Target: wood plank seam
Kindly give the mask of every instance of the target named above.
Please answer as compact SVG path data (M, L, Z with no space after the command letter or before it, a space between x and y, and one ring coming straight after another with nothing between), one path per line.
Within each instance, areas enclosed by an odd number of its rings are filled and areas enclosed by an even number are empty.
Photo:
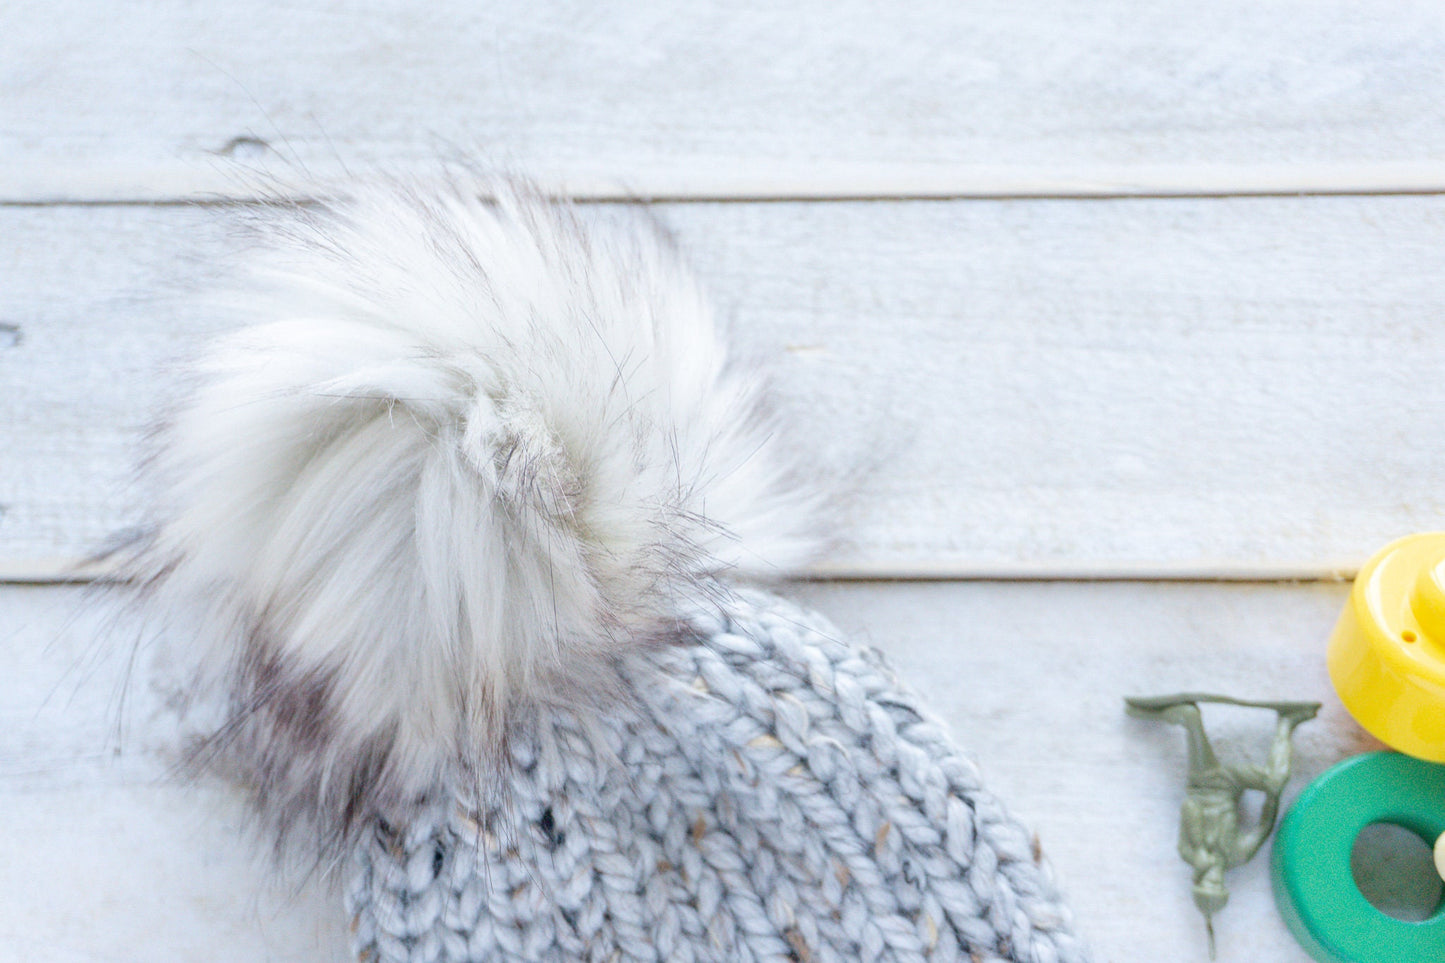
M721 203L1098 199L1197 199L1251 197L1380 196L1436 195L1445 193L1445 165L1429 162L1362 164L1116 166L1059 170L889 168L880 170L828 169L676 178L536 175L547 192L583 203ZM37 174L0 174L0 206L208 206L283 202L302 203L324 200L324 193L286 188L287 177L261 169L199 169L187 164L143 168L125 176L103 169ZM268 198L257 183L278 183L277 195ZM325 183L331 173L322 170L316 180Z
M1345 582L1355 578L1356 564L1267 563L1252 564L1234 562L1177 564L1143 561L1131 564L1050 562L970 565L952 562L938 564L912 563L905 567L885 563L873 564L864 559L837 564L823 563L801 571L783 574L789 579L816 582L1102 582L1227 583L1289 584ZM79 585L123 580L114 567L89 563L80 559L58 559L11 561L0 560L0 585Z

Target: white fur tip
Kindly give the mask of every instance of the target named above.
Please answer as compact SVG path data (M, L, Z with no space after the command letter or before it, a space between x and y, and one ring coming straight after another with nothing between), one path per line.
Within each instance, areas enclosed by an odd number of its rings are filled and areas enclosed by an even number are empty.
M433 182L368 186L325 208L266 214L267 252L228 302L247 325L215 345L198 365L196 390L166 424L152 469L163 493L155 523L136 560L137 574L165 606L192 614L197 648L231 709L208 747L240 774L277 825L308 822L326 839L341 841L362 819L392 816L492 759L515 712L605 689L611 666L631 649L677 636L677 613L715 588L718 575L777 572L806 562L816 548L816 493L804 490L758 375L731 362L700 289L665 238L642 217L598 216L509 187L448 176Z

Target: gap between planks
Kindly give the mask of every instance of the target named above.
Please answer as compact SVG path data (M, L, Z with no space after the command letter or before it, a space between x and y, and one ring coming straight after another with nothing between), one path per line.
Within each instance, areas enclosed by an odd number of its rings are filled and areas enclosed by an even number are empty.
M871 564L866 561L820 564L798 572L781 573L785 579L820 582L1116 582L1291 583L1347 582L1354 578L1359 566L1350 562L1334 565L1275 563L1202 562L1067 563L1058 562L974 564L956 562L893 564L883 563ZM76 585L122 580L114 567L64 559L8 562L0 559L0 585Z
M1432 162L1386 162L1370 164L1191 165L1088 167L1054 170L1007 168L820 165L812 169L790 165L782 169L677 175L655 174L621 177L599 174L534 174L544 192L583 202L738 203L828 201L1047 200L1406 195L1445 194L1445 164ZM113 165L25 165L0 173L0 206L249 204L325 200L326 192L295 185L333 183L349 174L333 167L272 169L237 165L177 161L129 168ZM359 166L360 173L436 170L440 164L409 162Z

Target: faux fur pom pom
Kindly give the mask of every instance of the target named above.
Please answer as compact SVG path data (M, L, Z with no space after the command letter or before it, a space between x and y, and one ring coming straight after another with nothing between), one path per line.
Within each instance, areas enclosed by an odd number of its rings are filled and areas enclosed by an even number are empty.
M804 562L815 550L815 495L803 489L758 375L730 361L701 290L662 235L643 220L586 212L503 185L453 178L358 188L347 200L262 216L268 251L226 305L248 324L216 345L198 365L195 391L169 419L150 467L162 496L132 573L158 605L185 615L208 680L221 691L228 714L202 749L251 788L261 810L280 831L304 823L324 843L341 844L363 820L404 818L410 806L498 761L506 730L518 713L607 693L612 666L630 650L679 637L678 613L714 591L718 573L765 575Z

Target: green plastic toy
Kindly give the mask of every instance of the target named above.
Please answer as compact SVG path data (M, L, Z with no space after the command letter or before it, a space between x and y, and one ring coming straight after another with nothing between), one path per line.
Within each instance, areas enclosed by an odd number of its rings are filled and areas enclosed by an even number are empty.
M1132 716L1161 720L1184 727L1188 741L1188 780L1180 817L1179 854L1193 869L1193 900L1205 919L1211 958L1216 957L1213 918L1228 902L1228 890L1223 879L1226 870L1245 864L1262 846L1272 830L1278 811L1281 794L1289 778L1292 754L1291 736L1297 726L1318 714L1319 702L1258 702L1211 694L1186 693L1148 698L1126 698L1126 711ZM1218 759L1205 732L1199 706L1202 702L1269 709L1277 713L1275 736L1265 765L1226 765ZM1240 826L1240 800L1247 790L1260 790L1265 796L1258 823L1246 830Z
M1347 759L1316 779L1302 792L1282 822L1272 855L1272 873L1277 904L1287 924L1305 949L1320 963L1396 963L1445 960L1445 910L1437 906L1430 918L1417 922L1396 919L1371 905L1353 881L1350 852L1364 827L1381 822L1394 823L1432 843L1445 833L1445 767L1393 752L1374 752Z

